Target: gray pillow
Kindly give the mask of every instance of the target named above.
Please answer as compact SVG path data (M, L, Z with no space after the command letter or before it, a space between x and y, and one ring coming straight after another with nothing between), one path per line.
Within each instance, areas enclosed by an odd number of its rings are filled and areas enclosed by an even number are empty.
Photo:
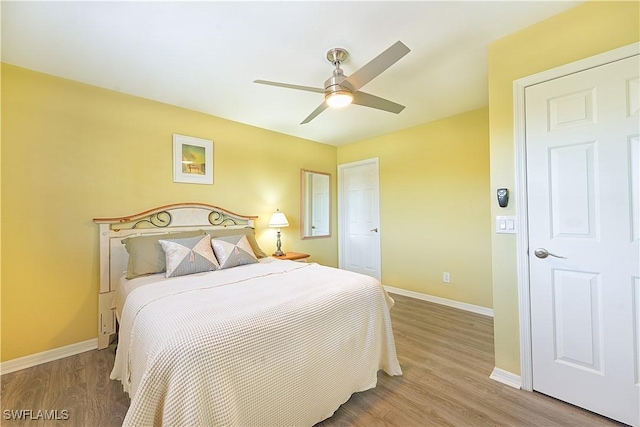
M211 239L211 245L218 261L221 269L233 267L253 263L257 263L258 261L245 235L234 235L232 236L223 237Z
M255 232L253 228L247 227L248 228L236 229L227 229L211 230L207 230L207 233L213 238L237 235L241 234L246 236L249 243L257 259L266 258L268 255L259 247L257 242L255 238Z
M219 264L214 255L209 236L206 235L179 239L158 240L166 254L166 277L174 277L203 272L216 270L220 268Z
M131 237L122 240L129 255L126 278L131 279L140 276L164 272L166 271L165 254L158 240L170 238L171 239L184 238L198 236L206 234L201 230L185 232Z

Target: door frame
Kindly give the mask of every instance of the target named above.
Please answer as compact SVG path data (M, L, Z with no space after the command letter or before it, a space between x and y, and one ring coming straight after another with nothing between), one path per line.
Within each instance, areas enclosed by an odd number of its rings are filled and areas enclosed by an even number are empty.
M528 220L527 168L526 163L526 141L525 134L526 128L525 91L527 87L627 58L638 54L640 50L640 42L638 42L532 75L514 81L513 85L514 113L514 131L516 210L517 215L516 230L518 290L520 346L520 364L521 368L520 383L520 388L529 391L533 391L533 373L530 294Z
M343 268L346 263L344 246L345 242L344 229L344 224L346 220L346 215L344 195L344 191L342 187L344 180L344 169L348 167L359 166L370 164L375 164L378 183L378 222L381 223L379 204L380 204L379 187L379 157L374 157L357 161L340 164L337 167L338 171L337 180L337 185L338 195L337 199L338 231L338 256L339 268ZM377 261L380 274L379 280L381 280L382 273L381 256L380 256ZM378 241L381 242L381 233L379 230L378 235ZM381 230L380 224L377 229Z

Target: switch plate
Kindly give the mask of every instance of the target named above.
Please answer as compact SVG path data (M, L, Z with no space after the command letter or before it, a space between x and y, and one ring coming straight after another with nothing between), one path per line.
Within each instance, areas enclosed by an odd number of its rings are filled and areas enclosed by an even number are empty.
M516 216L496 216L496 233L505 234L516 234Z

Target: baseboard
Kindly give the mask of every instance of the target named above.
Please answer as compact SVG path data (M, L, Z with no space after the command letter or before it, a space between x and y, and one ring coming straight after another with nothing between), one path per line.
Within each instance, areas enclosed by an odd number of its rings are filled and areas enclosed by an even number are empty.
M459 309L491 317L494 317L493 309L457 301L408 290L406 290L389 286L383 286L390 293L397 294L413 298L435 303Z
M92 350L97 349L98 340L95 338L89 340L46 351L14 359L0 363L0 374L4 375L5 374L28 368L49 362L81 353Z
M520 376L496 367L495 366L489 378L496 381L506 385L517 389L521 389L521 378Z

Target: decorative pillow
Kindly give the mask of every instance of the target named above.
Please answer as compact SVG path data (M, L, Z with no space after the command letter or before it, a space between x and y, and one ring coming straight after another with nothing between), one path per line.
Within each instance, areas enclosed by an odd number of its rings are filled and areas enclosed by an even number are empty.
M211 244L216 257L220 264L220 268L228 268L247 264L256 263L257 259L249 243L246 235L233 235L231 236L223 237L211 239Z
M220 266L214 255L208 235L181 239L163 240L158 240L166 255L166 277L173 277L209 271L218 270Z
M246 236L249 243L257 259L264 258L268 256L259 246L255 238L254 229L250 227L246 228L238 229L229 229L207 230L207 233L211 235L212 238L216 238L242 234Z
M166 269L165 258L165 254L161 246L158 242L161 239L177 239L204 235L205 231L200 230L175 233L169 233L154 235L130 237L122 240L129 255L126 278L131 279L139 276L164 272Z

